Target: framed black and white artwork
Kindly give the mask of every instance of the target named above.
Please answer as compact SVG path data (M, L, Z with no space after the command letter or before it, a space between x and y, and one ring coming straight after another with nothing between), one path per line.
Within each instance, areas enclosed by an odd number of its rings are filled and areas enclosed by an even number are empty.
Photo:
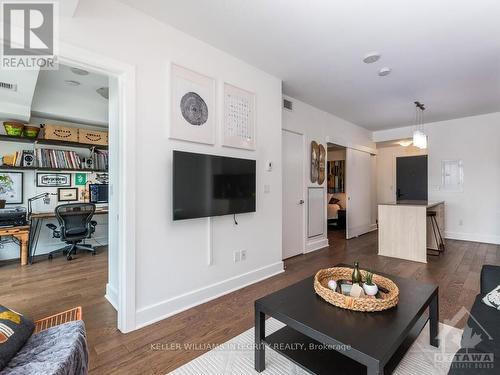
M78 201L78 188L58 188L58 201L63 202L67 202Z
M37 187L71 187L71 173L37 173L36 176L37 184L36 182Z
M255 122L255 94L227 83L224 83L224 116L222 138L223 136L222 145L227 146L251 150L255 150L256 145Z
M215 97L215 80L211 78L172 63L171 70L171 115L170 138L179 139L198 143L215 144L215 126L216 122Z
M5 200L7 204L23 204L23 172L4 172L0 171L0 200Z

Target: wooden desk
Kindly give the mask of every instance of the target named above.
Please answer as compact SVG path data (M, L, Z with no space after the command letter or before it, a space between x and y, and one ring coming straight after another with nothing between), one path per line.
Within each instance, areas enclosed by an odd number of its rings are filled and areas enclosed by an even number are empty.
M30 226L18 226L14 227L8 227L0 228L0 236L13 236L19 241L21 265L23 266L28 264L28 256L29 252L28 247L30 228Z
M42 212L32 213L31 215L31 219L43 219L56 218L55 211L52 211L48 212ZM108 214L108 211L109 213L108 207L99 207L95 209L94 215L104 214Z
M42 223L44 219L51 219L56 217L54 210L49 212L42 212L32 213L30 219L29 244L28 254L30 265L32 261L35 254L36 248L38 241ZM109 212L108 207L97 207L93 215L108 214Z

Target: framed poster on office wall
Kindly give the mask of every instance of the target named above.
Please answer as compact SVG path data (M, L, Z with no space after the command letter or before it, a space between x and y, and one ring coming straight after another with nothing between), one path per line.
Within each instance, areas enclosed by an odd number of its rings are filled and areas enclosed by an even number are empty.
M256 135L255 124L256 118L255 107L256 103L255 94L227 83L224 83L224 112L222 138L222 144L225 146L251 150L255 150L256 146Z
M70 187L72 182L71 181L71 173L36 173L36 187Z
M215 98L215 80L209 77L172 63L171 68L171 111L170 138L200 143L211 144L215 144L215 127L216 121Z
M5 200L7 204L23 204L23 172L4 172L0 171L0 200Z

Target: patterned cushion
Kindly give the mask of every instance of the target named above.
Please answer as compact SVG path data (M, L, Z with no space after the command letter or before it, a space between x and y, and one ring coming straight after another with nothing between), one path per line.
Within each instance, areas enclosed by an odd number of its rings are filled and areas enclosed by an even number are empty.
M35 327L33 322L25 318L20 314L5 307L0 304L0 370L4 368L8 363L24 345L33 332Z
M483 299L483 301L485 304L498 310L500 310L500 285L493 290L487 294L486 295Z

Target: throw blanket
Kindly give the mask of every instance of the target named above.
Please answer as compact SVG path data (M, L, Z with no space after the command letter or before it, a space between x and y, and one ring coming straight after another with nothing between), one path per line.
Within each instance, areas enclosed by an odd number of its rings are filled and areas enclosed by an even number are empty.
M31 336L25 345L0 373L0 375L86 375L88 372L88 354L86 341L85 328L83 321L73 321L54 327Z

